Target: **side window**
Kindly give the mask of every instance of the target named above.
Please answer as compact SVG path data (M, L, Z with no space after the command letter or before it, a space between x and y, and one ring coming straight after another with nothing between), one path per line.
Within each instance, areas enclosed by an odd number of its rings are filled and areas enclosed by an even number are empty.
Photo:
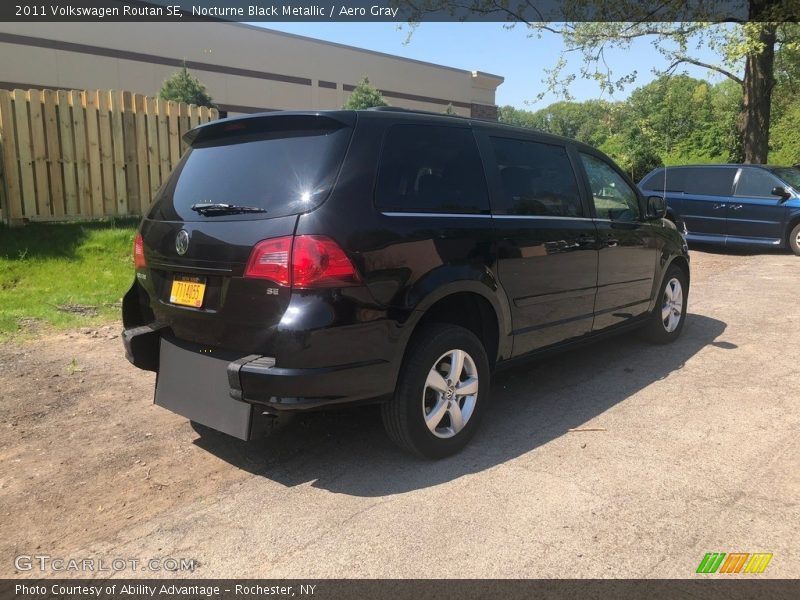
M613 168L604 161L594 156L581 153L581 158L588 176L597 218L621 221L635 221L639 219L640 212L637 194Z
M737 181L735 195L745 197L768 197L775 198L771 193L772 189L782 184L770 173L764 170L755 168L743 168Z
M733 182L736 172L736 168L694 168L686 181L685 193L696 195L725 196L729 196L732 194Z
M576 178L565 148L561 146L529 141L504 138L491 137L503 192L501 206L493 206L494 212L521 215L579 217L583 214Z
M653 190L654 189L663 189L665 181L664 169L660 169L655 172L649 176L644 178L639 184L640 188L645 189Z
M640 184L641 189L662 192L681 192L685 190L686 175L689 169L681 168L668 168L661 169L652 175Z
M451 127L400 124L392 126L386 137L380 162L376 191L376 205L383 210L401 211L471 213L488 212L489 208L487 188L481 159L471 130Z

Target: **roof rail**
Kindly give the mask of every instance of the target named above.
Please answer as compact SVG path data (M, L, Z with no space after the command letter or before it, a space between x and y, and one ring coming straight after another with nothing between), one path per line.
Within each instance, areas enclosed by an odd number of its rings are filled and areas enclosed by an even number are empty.
M369 111L392 112L400 112L405 113L429 115L446 117L469 118L457 114L437 113L437 112L406 108L394 106L378 106L365 109Z

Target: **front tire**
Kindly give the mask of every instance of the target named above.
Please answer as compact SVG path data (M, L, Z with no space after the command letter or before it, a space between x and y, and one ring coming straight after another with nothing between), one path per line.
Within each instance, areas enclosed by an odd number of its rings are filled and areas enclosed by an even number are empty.
M789 247L795 255L800 256L800 221L790 230L788 237L788 245Z
M488 401L490 386L490 366L484 346L472 332L462 327L446 324L426 325L416 334L407 351L394 396L382 406L383 421L389 437L401 448L426 458L438 459L454 454L467 444L476 431Z
M667 271L660 289L657 302L649 321L642 330L643 336L649 343L664 344L673 342L680 336L685 322L688 302L689 281L686 272L677 266L673 265Z

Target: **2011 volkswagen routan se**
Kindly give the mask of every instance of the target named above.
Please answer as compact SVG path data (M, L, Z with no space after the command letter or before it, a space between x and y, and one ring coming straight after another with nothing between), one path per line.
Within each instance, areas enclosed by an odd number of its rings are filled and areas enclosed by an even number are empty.
M665 219L662 197L645 198L613 162L595 149L570 140L489 122L397 110L272 113L207 123L186 134L190 147L140 226L134 245L135 281L123 301L124 338L128 359L138 367L157 372L155 403L209 427L243 439L253 437L269 415L379 400L388 435L403 448L427 457L442 457L460 450L474 434L489 404L491 374L496 367L515 359L577 344L605 334L641 326L652 341L667 343L679 337L685 320L690 277L687 247L674 226Z

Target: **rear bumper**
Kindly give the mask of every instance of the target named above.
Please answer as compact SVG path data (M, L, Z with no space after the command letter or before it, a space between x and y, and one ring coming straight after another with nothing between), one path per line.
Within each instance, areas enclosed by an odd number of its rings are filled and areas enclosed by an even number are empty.
M381 360L319 368L282 368L275 366L274 358L261 355L251 355L239 357L229 352L210 352L199 345L178 340L180 352L209 358L209 369L219 369L222 364L226 370L228 393L232 400L257 405L265 412L298 411L369 400L383 396L393 392L397 369L387 361ZM127 358L133 365L146 370L159 371L161 338L173 339L169 328L156 323L124 330L122 337ZM212 365L211 359L218 361Z
M157 372L159 363L161 333L165 326L157 323L150 324L123 330L122 337L126 358L135 366L141 369Z
M231 396L238 400L261 405L277 411L292 410L304 410L323 407L330 405L360 401L380 397L393 391L393 386L389 382L393 381L394 373L389 362L377 360L364 363L350 364L324 368L297 369L276 367L274 359L266 356L252 355L229 363L227 370Z

